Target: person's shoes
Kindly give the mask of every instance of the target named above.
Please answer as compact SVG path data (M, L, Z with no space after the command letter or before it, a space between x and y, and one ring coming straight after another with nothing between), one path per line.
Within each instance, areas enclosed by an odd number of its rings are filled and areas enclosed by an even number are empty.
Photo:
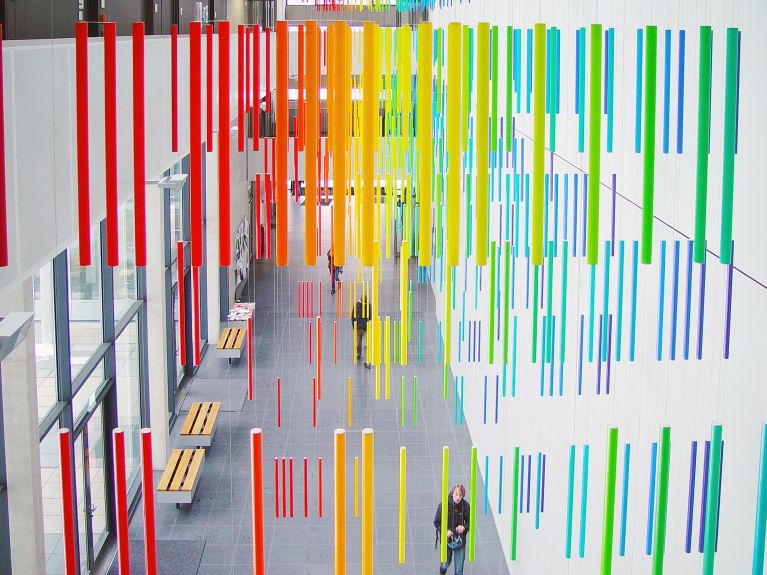
M447 568L440 566L439 571L440 575L445 575L447 572Z
M366 362L365 364L364 362L364 366L366 369L370 369L370 364Z
M330 290L332 291L329 293L334 294L337 292L335 290Z

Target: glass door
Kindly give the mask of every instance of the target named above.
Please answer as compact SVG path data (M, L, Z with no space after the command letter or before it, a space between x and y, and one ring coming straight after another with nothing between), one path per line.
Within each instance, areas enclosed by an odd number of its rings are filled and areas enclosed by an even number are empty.
M100 404L93 412L75 442L76 472L78 503L79 542L81 570L83 574L90 573L107 538L108 533L107 508L105 482L105 447L103 429L103 410Z

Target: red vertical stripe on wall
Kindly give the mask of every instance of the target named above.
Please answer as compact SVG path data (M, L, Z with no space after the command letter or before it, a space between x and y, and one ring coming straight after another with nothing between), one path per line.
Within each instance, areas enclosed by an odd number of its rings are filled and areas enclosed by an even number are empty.
M206 33L206 132L206 148L207 152L213 152L213 25L206 25L205 31Z
M184 276L184 245L183 241L177 241L177 283L178 297L179 315L178 319L179 331L179 351L181 364L186 366L186 342L185 335L186 331L185 326L185 299Z
M244 126L245 96L244 75L244 53L245 31L244 25L238 25L238 52L237 67L238 89L238 109L237 113L238 129L238 152L244 152L244 143L245 141Z
M254 94L253 98L254 108L252 118L253 148L254 152L259 150L259 124L260 102L260 30L257 24L253 29L253 88Z
M288 265L287 231L287 163L289 129L288 124L289 118L288 95L289 38L287 21L278 21L276 26L276 39L277 43L276 60L276 152L275 156L276 202L276 232L277 240L275 265L280 266Z
M172 23L171 28L171 128L172 152L178 152L178 58L178 25Z
M6 192L5 157L4 110L3 88L2 39L2 25L0 25L0 267L4 267L8 266L8 242L7 219Z
M230 250L230 101L230 60L229 56L230 32L230 25L228 21L221 21L219 25L218 33L219 39L219 146L218 154L219 200L219 266L229 266L231 261Z
M80 266L87 266L91 264L90 233L89 157L88 84L88 23L79 21L75 25L76 43L75 41L76 75L77 173L78 189L78 222Z
M116 22L105 22L103 26L104 40L104 91L105 131L105 169L107 262L108 266L117 266L119 262L118 237L117 164L117 121L116 98Z
M305 58L304 54L305 36L305 29L304 25L299 25L298 30L298 77L297 81L298 87L297 116L297 123L298 129L296 134L300 152L304 150L304 134L305 112L304 104L305 100L304 92L305 82Z
M265 70L266 76L265 80L266 84L266 95L265 110L267 114L271 113L271 28L267 27L265 30Z
M203 265L202 227L202 167L201 88L201 22L191 22L189 26L190 44L190 164L190 216L191 260L192 266L198 267Z
M135 240L135 261L137 266L142 267L146 266L146 213L145 190L145 113L144 90L144 22L134 22L132 27L133 41L133 109L134 165L134 218Z

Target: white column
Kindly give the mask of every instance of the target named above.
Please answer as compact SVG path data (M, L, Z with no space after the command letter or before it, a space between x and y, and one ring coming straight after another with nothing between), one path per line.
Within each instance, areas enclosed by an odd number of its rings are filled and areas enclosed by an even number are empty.
M7 476L12 569L14 573L45 574L45 556L38 418L36 369L34 344L35 343L34 323L25 338L9 356L2 361L3 410ZM28 280L7 288L0 296L0 316L12 312L33 311L32 280Z
M220 296L219 267L219 244L218 175L217 132L214 138L213 153L207 153L205 157L206 161L206 217L207 287L208 333L208 344L215 345L218 341L220 330Z
M169 447L167 357L168 336L170 327L166 326L166 305L164 248L165 244L164 229L163 190L154 185L148 185L146 190L147 206L147 264L146 271L147 305L147 325L150 420L152 435L153 467L157 470L163 470L168 457Z

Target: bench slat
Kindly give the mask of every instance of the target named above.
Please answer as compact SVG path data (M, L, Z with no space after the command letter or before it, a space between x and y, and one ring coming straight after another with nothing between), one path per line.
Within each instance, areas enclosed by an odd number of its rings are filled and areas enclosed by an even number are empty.
M185 449L182 453L180 461L176 472L171 483L169 491L178 491L181 486L188 468L189 462L193 454L193 449Z
M220 410L221 402L213 402L211 405L204 428L201 435L210 435L212 432L219 410Z
M182 491L191 491L193 485L194 485L196 477L199 472L204 455L204 449L196 449L189 465L188 472L181 488Z
M237 349L241 348L246 335L246 330L244 329L240 329L235 342L234 344L234 348Z
M234 349L235 345L240 333L240 328L233 328L230 332L228 340L226 345L226 349Z
M192 435L199 435L204 427L205 422L210 406L210 402L203 402L198 413L198 416L195 422L194 426L192 430Z
M193 402L191 406L190 410L184 422L184 424L180 433L182 435L188 435L191 431L199 412L201 406L200 402Z
M230 334L231 328L224 328L221 332L220 337L217 344L216 349L224 349L226 346L226 342Z
M157 489L160 491L166 491L174 474L177 464L182 452L180 449L174 449L164 471Z

